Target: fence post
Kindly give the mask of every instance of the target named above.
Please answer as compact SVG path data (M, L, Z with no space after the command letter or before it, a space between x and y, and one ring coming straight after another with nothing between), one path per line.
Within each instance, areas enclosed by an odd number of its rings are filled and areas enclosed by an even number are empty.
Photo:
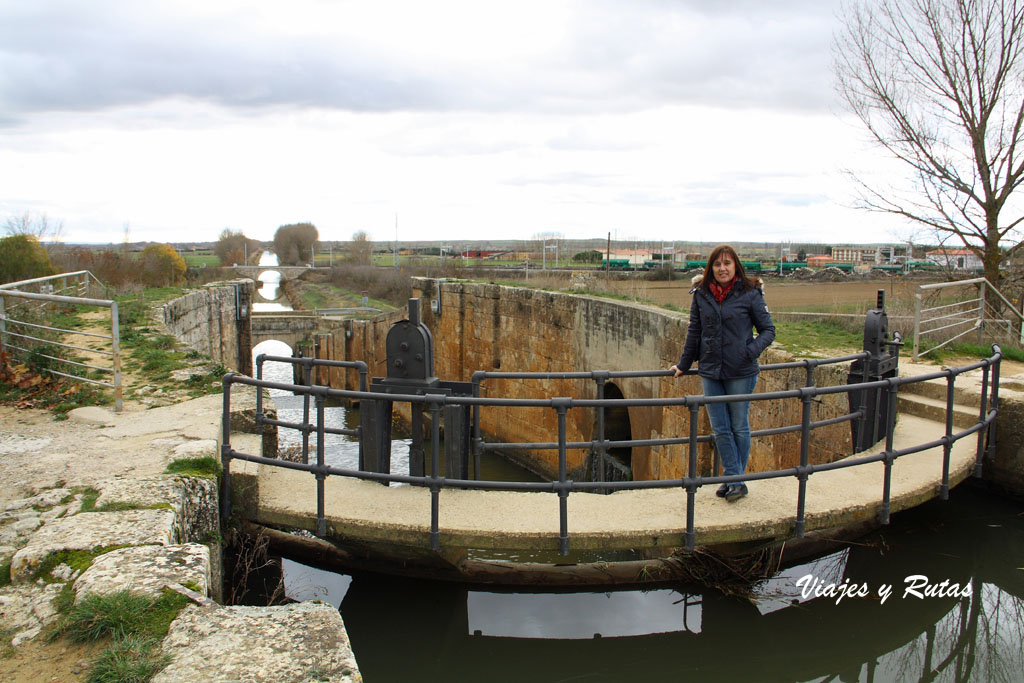
M978 343L979 345L983 343L983 334L985 318L986 292L986 280L983 280L979 285L979 307L978 330Z
M919 348L920 326L922 299L920 291L919 289L915 296L914 326L913 335L913 363L918 361Z
M120 412L123 407L123 390L121 372L121 354L119 336L119 313L117 301L112 301L110 310L111 320L112 359L113 379L115 402L115 411Z
M2 294L0 294L0 352L3 352L4 344L4 336L6 332L5 300Z

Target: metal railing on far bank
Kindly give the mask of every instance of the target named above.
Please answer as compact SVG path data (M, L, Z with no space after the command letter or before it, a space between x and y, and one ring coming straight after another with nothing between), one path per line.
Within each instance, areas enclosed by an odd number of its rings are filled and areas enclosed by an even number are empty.
M90 283L105 286L88 271L79 271L0 285L0 351L12 352L41 361L42 370L50 374L113 389L116 411L123 408L120 339L118 305L114 300L88 298ZM61 328L52 314L62 308L77 309L92 307L109 309L109 334ZM98 341L94 349L65 341L69 334Z
M225 470L221 500L224 520L230 515L232 459L309 472L315 480L317 534L326 535L325 479L335 476L424 487L430 490L430 548L439 550L442 524L439 499L449 489L544 492L559 498L559 553L569 553L571 533L568 496L654 488L675 488L685 492L685 544L692 550L697 526L695 496L699 487L725 483L791 477L798 479L793 537L804 537L808 478L819 472L884 463L880 523L889 522L892 473L894 461L935 448L942 447L941 497L948 498L951 451L954 442L975 435L977 442L974 474L980 476L984 453L994 454L1001 350L993 344L992 356L971 364L911 377L897 376L899 334L888 342L883 311L866 325L866 351L830 359L808 359L760 366L763 373L803 367L806 385L797 389L731 396L684 395L666 398L603 398L601 388L609 379L667 377L669 370L553 373L476 373L472 382L443 382L429 376L374 378L368 390L345 390L271 382L233 374L224 377L222 462ZM794 467L739 475L698 474L698 444L713 437L699 433L698 411L704 405L738 401L795 401L801 404L801 422L751 432L755 439L790 432L800 433L800 464ZM230 420L232 389L237 384L256 387L286 390L312 401L316 409L299 424L267 419L258 406L257 421L317 435L314 454L305 439L300 463L240 452L231 446ZM568 452L576 448L591 451L602 459L610 448L681 445L680 456L686 476L663 480L611 481L598 476L588 482L569 479ZM893 446L899 390L908 384L942 379L947 382L945 430L941 438L900 448ZM675 438L607 440L604 417L608 410L632 407L679 408L689 412L689 434ZM486 442L480 434L481 410L511 410L519 408L538 408L554 412L558 428L548 441L513 443ZM558 477L550 481L533 482L481 480L480 454L486 450L557 450ZM506 398L480 395L480 383L490 378L532 380L577 379L596 382L598 398ZM810 434L816 429L845 422L852 423L854 456L823 464L810 463ZM390 472L390 429L393 404L408 403L413 420L409 475ZM982 369L982 395L976 423L965 429L953 431L954 393L957 376ZM410 368L409 359L431 360L430 351L410 342L421 323L411 312L410 321L399 321L388 336L389 368ZM324 446L327 433L343 433L359 440L359 469L337 467L326 463ZM360 423L354 430L330 430L325 423L325 406L329 400L359 401ZM826 420L812 421L812 403L818 396L848 394L850 411ZM568 441L567 417L579 409L594 414L595 438L586 442ZM852 362L848 385L817 386L815 370L821 366ZM429 473L424 471L423 443L417 443L416 416L429 412L432 453ZM366 371L363 363L274 358L313 366L324 365ZM878 441L885 441L882 452L856 456ZM442 452L446 463L446 477L438 473ZM420 333L429 342L429 330Z

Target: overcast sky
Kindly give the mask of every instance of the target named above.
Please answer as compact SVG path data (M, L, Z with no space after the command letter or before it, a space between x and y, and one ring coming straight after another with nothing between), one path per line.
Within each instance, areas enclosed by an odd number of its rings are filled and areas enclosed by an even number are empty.
M64 222L65 242L111 242L132 241L213 241L225 226L267 240L281 224L311 220L323 239L344 240L363 229L375 240L396 239L408 240L528 239L552 231L568 237L660 240L873 242L899 240L908 233L904 225L850 208L853 188L843 171L877 169L882 158L840 106L830 71L832 40L838 25L836 0L431 1L235 0L0 0L0 219L30 212Z

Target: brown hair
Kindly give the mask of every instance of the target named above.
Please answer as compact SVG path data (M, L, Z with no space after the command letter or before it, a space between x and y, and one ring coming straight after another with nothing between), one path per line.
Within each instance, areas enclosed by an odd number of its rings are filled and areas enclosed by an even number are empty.
M741 289L751 289L757 287L757 283L746 275L741 262L734 248L726 243L715 247L709 256L704 271L703 278L700 284L704 289L708 289L712 281L714 281L713 264L723 254L728 256L734 261L736 276L739 278Z

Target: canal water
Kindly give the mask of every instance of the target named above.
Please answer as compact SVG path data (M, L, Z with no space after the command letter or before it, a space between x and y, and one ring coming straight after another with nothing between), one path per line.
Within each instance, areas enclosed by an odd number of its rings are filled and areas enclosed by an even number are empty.
M659 586L648 590L584 591L507 589L334 571L281 558L285 595L296 600L318 599L335 605L342 615L365 682L434 681L584 682L648 680L829 682L914 681L1024 681L1024 507L968 482L952 490L949 501L933 501L894 516L891 525L814 561L782 568L746 596L730 596L706 587L687 585ZM348 437L326 437L327 462L344 467L356 466L358 449ZM280 419L299 422L302 412L301 397L273 391ZM532 478L504 461L488 463L485 478ZM408 439L395 439L392 457L396 472L408 472ZM354 427L357 415L340 407L327 409L329 425ZM290 382L290 369L282 364L266 364L264 377ZM265 341L254 353L289 356L287 345ZM299 444L298 433L281 430L282 444ZM756 504L756 488L745 503Z

